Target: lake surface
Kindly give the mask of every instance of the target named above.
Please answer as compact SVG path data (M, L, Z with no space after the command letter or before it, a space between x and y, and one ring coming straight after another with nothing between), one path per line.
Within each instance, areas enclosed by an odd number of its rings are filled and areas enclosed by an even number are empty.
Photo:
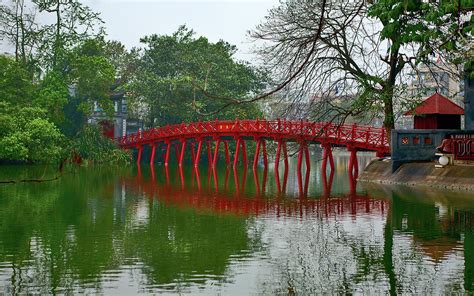
M300 181L292 160L285 183L284 165L280 165L278 183L271 165L267 173L260 167L256 175L251 169L234 171L221 167L215 172L204 166L197 172L189 166L179 171L173 163L168 170L158 165L153 169L148 166L119 168L94 167L73 169L54 181L36 184L0 184L0 294L53 294L98 293L112 295L131 295L136 293L250 295L306 295L322 293L391 294L461 294L474 292L474 233L473 228L474 194L409 189L401 187L388 187L350 182L347 171L348 154L336 153L336 172L324 178L317 160L321 156L313 155L311 174ZM4 167L0 168L0 180L52 177L51 169L40 167ZM368 154L359 158L360 168L364 167L373 156Z

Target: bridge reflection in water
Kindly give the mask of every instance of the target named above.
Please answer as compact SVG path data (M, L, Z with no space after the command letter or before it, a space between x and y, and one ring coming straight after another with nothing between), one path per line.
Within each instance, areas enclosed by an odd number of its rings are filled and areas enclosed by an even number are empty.
M365 194L357 194L356 189L356 179L350 179L350 192L345 194L331 195L331 188L334 176L334 171L326 179L326 174L322 173L322 194L320 198L308 198L308 192L310 176L307 172L304 181L304 185L300 174L297 174L298 190L298 198L284 198L289 177L286 169L281 181L278 173L272 174L276 177L273 185L277 190L276 197L271 194L267 195L268 170L264 169L260 177L257 170L252 170L253 184L248 184L248 170L224 169L225 173L209 166L206 178L202 176L199 169L191 170L191 175L186 177L183 168L176 168L172 177L169 167L158 168L159 176L154 166L145 167L137 166L137 176L122 179L124 185L138 193L179 206L211 211L217 213L231 213L237 215L283 215L292 216L315 215L321 217L327 217L348 214L354 216L364 213L379 214L383 215L389 206L388 199L376 199ZM144 173L149 176L144 178ZM250 190L246 189L251 186Z
M471 195L440 192L415 191L407 188L374 186L349 190L346 168L349 155L337 155L334 175L323 182L320 170L312 170L306 195L299 192L297 172L290 169L288 175L281 171L281 189L279 193L273 170L247 170L203 169L199 171L144 167L137 168L80 168L73 174L66 174L57 182L0 187L0 294L113 294L163 293L243 295L252 294L282 295L291 291L303 295L364 293L369 294L472 294L474 290L474 208ZM22 167L21 171L28 175L33 169ZM0 174L5 180L7 176L4 169ZM38 168L37 174L42 174L45 168ZM332 189L322 186L333 183Z

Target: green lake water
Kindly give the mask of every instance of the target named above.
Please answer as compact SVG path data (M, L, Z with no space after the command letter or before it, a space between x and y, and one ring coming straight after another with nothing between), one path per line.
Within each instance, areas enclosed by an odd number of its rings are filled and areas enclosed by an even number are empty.
M337 294L474 294L474 233L473 228L474 194L360 184L351 183L347 171L348 154L335 153L336 170L334 176L323 177L315 155L307 182L298 182L294 160L290 162L286 183L283 163L280 167L278 185L272 165L266 173L260 166L256 175L251 169L234 171L221 167L214 172L203 165L197 173L191 166L179 171L173 163L168 170L158 164L153 170L150 166L117 168L101 167L77 168L64 173L58 180L44 183L0 184L0 294L75 294L79 293L117 295L149 294L220 295L311 295L324 293ZM55 176L50 168L1 166L0 180L38 178ZM361 170L370 160L373 155L367 154L359 157Z

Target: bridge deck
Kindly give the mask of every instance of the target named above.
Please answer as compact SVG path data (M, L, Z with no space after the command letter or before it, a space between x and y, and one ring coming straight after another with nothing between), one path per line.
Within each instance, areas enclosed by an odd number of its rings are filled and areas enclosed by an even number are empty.
M281 141L313 143L320 143L335 146L345 146L352 149L389 153L390 149L385 129L359 125L340 125L328 122L289 121L283 120L238 120L234 121L219 121L186 123L149 129L139 133L128 135L117 140L122 148L129 149L161 142L207 140L249 138L256 140L265 139L276 141Z

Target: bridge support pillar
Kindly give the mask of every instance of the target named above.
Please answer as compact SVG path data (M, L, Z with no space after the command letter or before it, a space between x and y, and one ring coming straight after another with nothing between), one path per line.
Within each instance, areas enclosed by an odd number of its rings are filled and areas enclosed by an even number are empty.
M245 140L243 140L241 141L242 147L243 161L244 167L247 167L247 153L246 144Z
M240 148L241 144L241 140L242 139L238 138L236 144L236 148L234 158L234 163L233 165L235 171L236 168L238 163L239 157Z
M141 163L142 154L143 150L143 146L139 145L140 146L137 146L138 151L137 164L138 165L142 164Z
M287 146L285 141L279 139L276 153L275 164L275 171L278 171L281 153L283 150L283 155L285 167L285 171L288 167L288 163Z
M175 155L176 161L179 162L180 155L179 146L178 148L179 143L175 143L174 145Z
M351 177L356 179L358 176L358 164L357 153L357 149L353 148L349 148L348 150L350 151L350 157L348 167L349 165L348 169L350 176Z
M151 147L152 147L152 151L150 161L150 166L153 166L154 164L156 152L157 144L155 143L153 143Z
M214 153L214 155L213 159L212 164L214 168L217 166L218 154L220 146L221 140L218 138L216 141Z
M195 152L195 146L194 142L192 143L191 144L191 156L193 166L195 162L195 155L196 157Z
M236 168L238 163L240 151L241 148L242 150L242 158L244 167L247 167L247 154L245 140L244 140L239 137L238 139L237 137L236 148L234 158L234 169Z
M200 158L201 154L202 146L202 141L203 143L202 139L199 139L198 146L195 157L194 167L197 168L199 165Z
M303 156L305 158L305 162L307 171L311 170L310 169L310 158L308 146L306 142L301 142L300 145L298 156L298 168L297 166L298 172L301 172Z
M208 164L210 168L212 165L212 158L211 147L211 143L210 141L206 141L207 154Z
M167 168L169 164L169 160L171 151L171 145L170 141L167 141L165 142L167 146L166 150L165 159L165 165Z
M230 164L230 160L229 145L228 141L225 141L224 143L225 147L225 151L226 165L229 166Z
M186 140L184 139L182 140L181 141L181 149L179 159L179 167L181 168L183 165L185 153L186 147Z
M268 168L268 158L267 154L266 143L264 139L262 142L263 162L264 160L264 169L267 170Z
M326 173L327 164L328 160L329 160L331 171L334 171L335 168L334 161L332 153L332 149L330 144L322 144L323 149L322 170L325 175Z
M282 141L278 141L278 144L276 152L275 163L275 172L278 172L279 168L279 164L281 151L282 145Z
M261 141L259 138L257 141L255 153L254 155L253 170L256 171L258 163L259 154L260 154Z

